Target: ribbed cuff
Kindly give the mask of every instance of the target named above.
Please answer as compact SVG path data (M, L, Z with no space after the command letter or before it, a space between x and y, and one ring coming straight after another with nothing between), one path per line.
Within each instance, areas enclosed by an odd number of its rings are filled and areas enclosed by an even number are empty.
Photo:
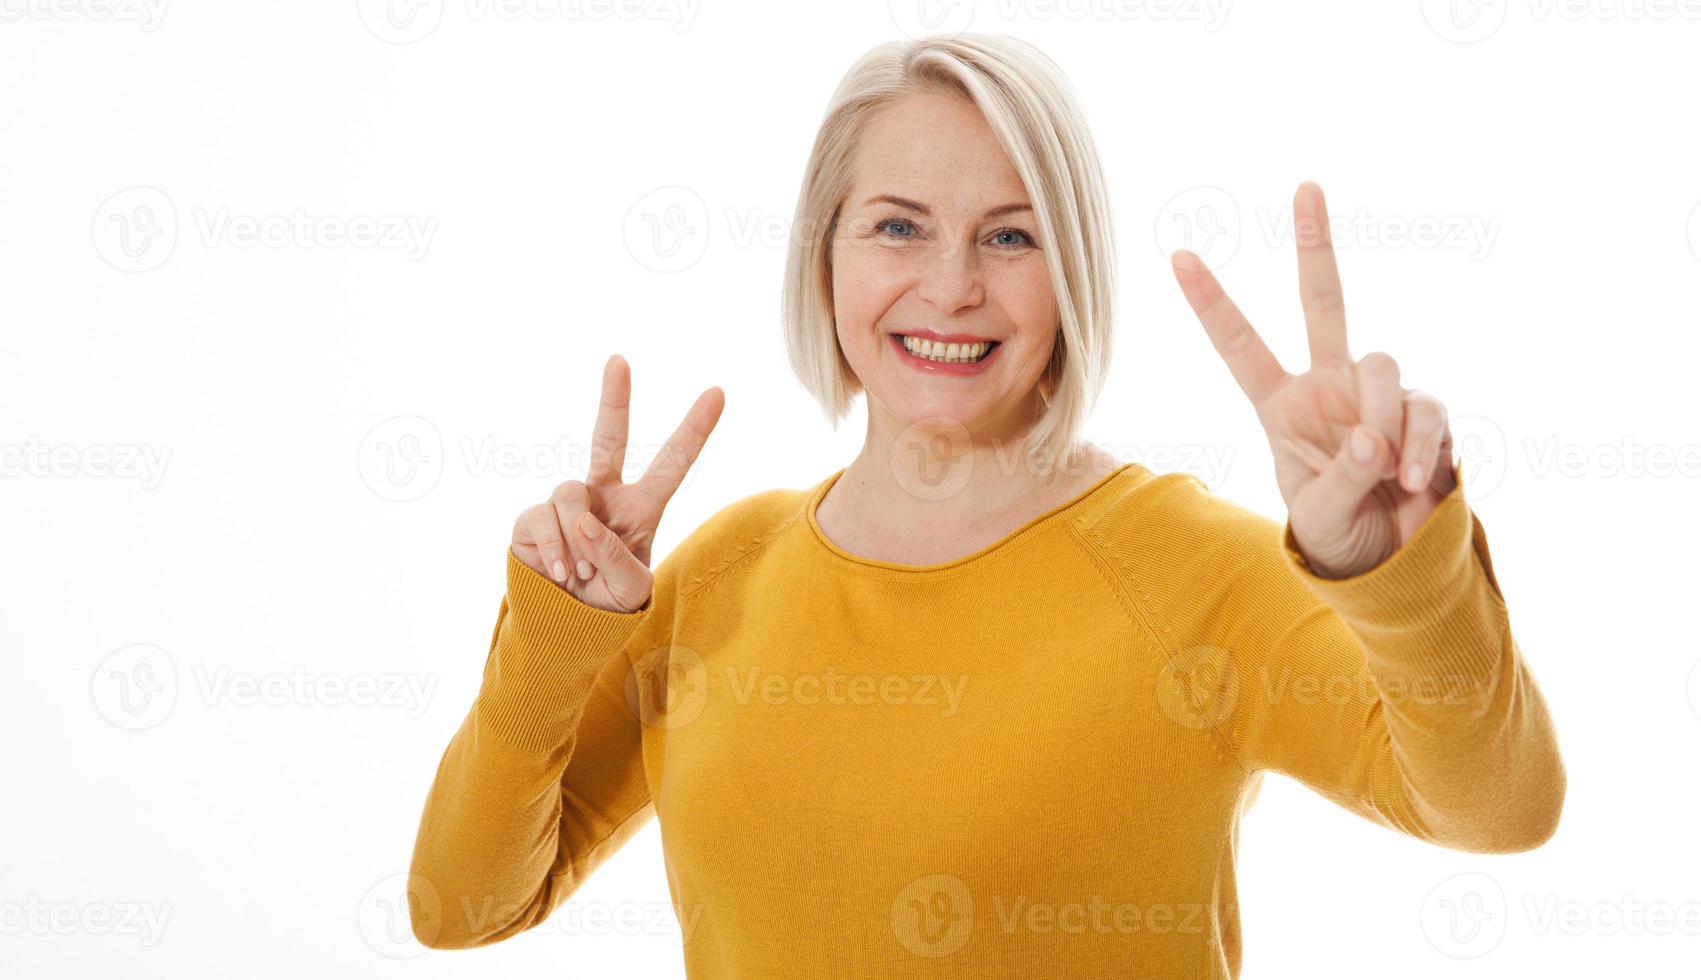
M563 744L574 727L597 672L622 650L627 639L653 608L653 597L635 612L621 613L601 609L581 601L522 562L507 550L507 588L501 617L478 699L480 718L506 740L525 750L547 751Z
M1501 636L1477 635L1486 626L1480 610L1467 603L1473 591L1482 588L1498 603L1499 594L1489 569L1485 534L1464 497L1464 484L1458 462L1453 465L1454 487L1413 535L1382 563L1361 574L1339 579L1322 578L1310 569L1294 537L1290 519L1283 523L1283 553L1290 570L1372 646L1372 660L1398 646L1407 665L1450 675L1482 676L1494 669L1490 658L1497 650Z

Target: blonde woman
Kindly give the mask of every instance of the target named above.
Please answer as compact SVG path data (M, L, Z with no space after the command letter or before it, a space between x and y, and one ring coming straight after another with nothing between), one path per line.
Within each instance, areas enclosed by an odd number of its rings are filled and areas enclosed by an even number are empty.
M1566 779L1548 710L1510 631L1482 525L1464 501L1441 402L1403 385L1387 354L1351 355L1320 188L1303 183L1294 199L1310 369L1287 373L1191 252L1173 257L1179 284L1267 432L1288 517L1284 525L1214 495L1196 478L1119 461L1075 434L1108 373L1113 309L1111 228L1096 150L1063 75L1043 54L1010 37L968 34L881 45L856 62L834 95L804 175L783 297L791 365L834 423L864 394L868 433L860 455L811 487L757 492L718 511L651 569L650 550L663 509L703 447L723 407L719 388L706 391L640 481L621 482L631 379L621 358L606 364L592 470L518 518L507 563L507 586L477 699L443 755L417 834L410 901L418 939L440 949L493 943L539 924L652 816L658 819L691 978L1091 976L1236 977L1242 960L1234 875L1238 821L1268 771L1287 774L1368 820L1447 848L1491 853L1534 849L1556 830Z

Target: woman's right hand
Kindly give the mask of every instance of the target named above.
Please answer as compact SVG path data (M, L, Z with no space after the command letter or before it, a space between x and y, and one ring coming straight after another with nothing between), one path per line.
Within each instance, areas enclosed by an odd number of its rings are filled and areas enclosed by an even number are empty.
M724 408L724 391L714 386L703 393L637 483L623 483L621 476L627 443L630 390L629 365L616 353L606 362L592 444L592 462L586 480L569 480L556 487L549 500L521 512L514 527L512 550L517 559L588 605L624 614L641 608L652 593L651 548L662 512L701 450Z

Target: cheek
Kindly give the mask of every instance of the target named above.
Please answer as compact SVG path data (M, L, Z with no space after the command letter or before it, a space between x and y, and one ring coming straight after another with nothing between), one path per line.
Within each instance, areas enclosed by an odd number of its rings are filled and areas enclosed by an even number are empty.
M847 248L834 248L832 269L832 290L834 313L842 326L866 326L872 324L904 290L904 278L889 258L872 249L851 246Z
M1049 276L1042 262L1036 259L1015 264L1000 271L988 294L994 296L1015 330L1039 347L1047 345L1059 322L1055 297Z

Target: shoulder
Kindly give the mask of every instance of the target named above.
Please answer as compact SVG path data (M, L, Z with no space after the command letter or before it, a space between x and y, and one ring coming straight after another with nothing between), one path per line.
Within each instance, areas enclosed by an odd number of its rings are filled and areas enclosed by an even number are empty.
M1212 490L1199 476L1183 471L1155 472L1137 464L1117 476L1116 483L1073 520L1076 532L1090 545L1123 566L1145 573L1171 571L1198 563L1202 558L1265 548L1280 541L1280 522Z
M714 511L670 550L657 566L658 587L665 576L669 590L683 596L696 592L730 569L760 553L783 532L805 517L805 506L818 484L801 488L788 487L763 490L738 497Z

